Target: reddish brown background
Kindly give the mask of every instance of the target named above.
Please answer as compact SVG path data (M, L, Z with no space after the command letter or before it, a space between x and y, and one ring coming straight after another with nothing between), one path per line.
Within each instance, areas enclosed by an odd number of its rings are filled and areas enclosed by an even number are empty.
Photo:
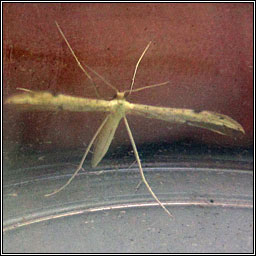
M129 100L133 102L161 106L210 110L229 115L241 123L247 134L238 138L225 137L205 130L174 125L164 122L136 117L129 118L137 144L148 142L171 142L185 138L192 138L196 141L212 144L251 147L253 143L253 4L247 3L188 3L184 4L172 3L161 4L145 3L122 3L118 4L102 3L65 4L61 3L28 3L4 3L3 8L4 56L4 75L3 86L4 98L17 92L16 88L21 87L36 90L44 90L86 97L96 97L88 80L77 66L58 31L54 22L58 22L80 60L94 69L120 90L128 89L137 60L149 41L154 42L142 61L138 71L135 84L136 88L169 80L171 85L143 91L132 95ZM44 112L20 113L14 108L4 107L4 132L5 152L10 151L21 145L28 145L36 149L56 150L80 147L88 143L103 119L104 113L57 113ZM129 139L122 123L115 137L115 145L128 144ZM113 91L96 78L101 94L107 99L113 98Z

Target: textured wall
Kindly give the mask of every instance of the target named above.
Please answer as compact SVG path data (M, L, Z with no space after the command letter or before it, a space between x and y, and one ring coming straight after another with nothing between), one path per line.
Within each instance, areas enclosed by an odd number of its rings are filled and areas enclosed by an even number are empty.
M17 92L16 88L21 87L36 90L46 90L56 93L63 93L86 97L95 97L94 91L90 86L89 81L80 70L66 46L55 25L55 19L59 23L80 60L96 70L107 80L121 90L128 89L137 60L149 41L153 43L142 61L138 71L135 83L135 88L171 80L170 85L135 93L128 99L133 102L161 106L210 110L229 115L243 125L247 135L234 139L199 129L168 124L164 122L134 117L129 118L136 142L171 142L179 139L188 138L204 143L225 145L252 146L253 140L253 4L215 3L204 4L192 3L179 4L175 3L157 4L140 3L104 4L70 4L4 3L3 8L4 56L4 75L3 86L4 98ZM42 112L23 113L4 107L4 135L6 151L21 145L29 145L33 148L50 149L76 148L88 143L105 115L98 113L58 113ZM113 97L114 92L98 79L94 79L102 96L106 99ZM115 137L115 145L129 143L127 134L122 123Z

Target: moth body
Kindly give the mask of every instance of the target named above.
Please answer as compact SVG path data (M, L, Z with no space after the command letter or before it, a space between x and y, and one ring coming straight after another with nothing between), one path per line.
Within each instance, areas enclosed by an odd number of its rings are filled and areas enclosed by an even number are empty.
M114 137L115 132L118 127L119 124L121 119L125 116L127 108L128 110L129 108L129 104L130 103L125 100L124 93L117 93L116 98L111 101L111 110L110 114L108 114L106 123L104 125L98 135L95 141L94 145L93 156L91 162L92 167L96 167L98 164L100 162L107 152Z

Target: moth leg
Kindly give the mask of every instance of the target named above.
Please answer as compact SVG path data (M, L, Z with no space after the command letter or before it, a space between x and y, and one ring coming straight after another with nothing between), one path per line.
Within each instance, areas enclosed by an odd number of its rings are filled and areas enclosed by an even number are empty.
M142 170L141 162L139 156L134 139L133 138L132 133L129 126L128 122L125 116L124 115L124 120L131 143L134 151L134 154L138 164L140 173L143 181L149 191L153 197L157 202L170 217L174 217L172 215L163 204L157 197L154 192L153 192L144 175L143 168Z
M89 153L90 149L98 135L107 121L109 117L110 116L107 116L102 123L94 135L87 148L81 160L79 165L73 174L67 182L62 186L58 189L49 194L45 194L46 197L52 196L52 195L56 194L62 190L71 183L71 182L82 168L84 162L86 158L88 153Z
M17 87L16 89L19 90L24 91L29 93L33 93L33 91L29 89Z
M150 85L149 86L145 86L140 88L134 89L131 91L132 90L127 90L123 91L126 93L127 92L130 94L135 92L142 91L142 90L156 87L165 85L169 83L171 81L167 81L162 83Z
M137 192L139 190L140 186L141 186L143 181L141 179L135 189Z
M140 187L143 181L141 179L138 184L135 188L135 192L136 190L137 192ZM133 161L133 163L127 168L129 169L135 164L137 163L137 160Z

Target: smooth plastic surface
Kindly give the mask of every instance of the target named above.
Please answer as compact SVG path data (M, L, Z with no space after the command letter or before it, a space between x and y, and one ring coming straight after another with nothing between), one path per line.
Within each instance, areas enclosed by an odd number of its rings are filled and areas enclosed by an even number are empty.
M253 174L248 161L223 161L215 161L215 168L212 164L189 162L177 165L162 163L144 165L144 171L149 183L161 201L165 203L175 218L170 219L166 213L159 207L151 197L145 186L141 185L138 190L135 189L140 180L139 172L136 167L105 170L101 168L95 171L81 172L65 190L50 198L43 196L66 182L74 170L74 166L69 164L37 167L17 170L12 180L9 176L4 191L4 253L46 253L73 253L78 252L82 253L97 252L122 253L126 252L137 253L155 252L172 253L251 253L253 248Z

